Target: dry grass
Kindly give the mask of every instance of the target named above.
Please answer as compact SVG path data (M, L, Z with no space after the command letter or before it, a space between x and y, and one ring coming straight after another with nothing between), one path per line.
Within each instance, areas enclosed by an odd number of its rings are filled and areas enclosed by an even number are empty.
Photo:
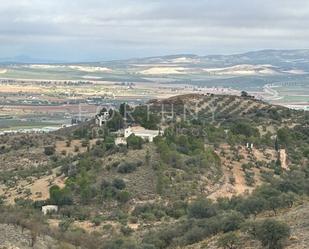
M57 185L62 188L65 186L65 182L66 178L63 176L57 176L58 169L54 169L51 175L42 177L38 179L32 179L32 182L27 181L23 180L19 181L14 188L3 188L5 187L0 188L2 193L6 199L5 201L9 204L14 204L16 198L24 198L29 199L34 201L41 200L45 200L49 198L49 188L54 185ZM26 188L30 190L30 193L25 193Z
M80 153L83 153L87 151L87 147L83 147L82 144L82 140L76 139L73 140L71 140L70 146L67 146L67 141L56 141L56 153L60 155L65 151L67 156L68 155L70 154L72 155L76 155ZM89 141L89 146L91 147L96 144L97 139L93 139Z

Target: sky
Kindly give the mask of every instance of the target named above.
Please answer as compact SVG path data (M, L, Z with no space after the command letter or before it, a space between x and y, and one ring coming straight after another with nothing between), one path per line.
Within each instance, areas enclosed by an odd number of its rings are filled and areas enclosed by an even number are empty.
M46 60L63 61L90 61L109 60L172 54L196 54L200 55L237 53L263 49L302 49L309 48L309 0L304 0L0 0L0 58L8 58L24 56Z

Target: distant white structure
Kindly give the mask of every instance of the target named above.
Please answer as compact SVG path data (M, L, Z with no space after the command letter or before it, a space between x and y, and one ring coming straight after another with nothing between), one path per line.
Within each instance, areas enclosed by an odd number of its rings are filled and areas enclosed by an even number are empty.
M42 206L42 212L45 216L46 215L50 213L54 213L58 212L58 206L56 205L45 205L47 206Z
M96 116L96 120L95 118L96 123L99 127L103 126L109 119L110 117L109 112L106 111L106 112L101 113L97 115Z
M247 143L246 146L247 148L252 149L253 149L254 146L253 143Z
M130 127L126 129L125 128L124 134L125 138L127 138L132 134L133 134L138 137L140 137L145 140L151 142L153 142L153 139L161 134L159 130L149 130L144 128L140 126L136 126L134 127Z

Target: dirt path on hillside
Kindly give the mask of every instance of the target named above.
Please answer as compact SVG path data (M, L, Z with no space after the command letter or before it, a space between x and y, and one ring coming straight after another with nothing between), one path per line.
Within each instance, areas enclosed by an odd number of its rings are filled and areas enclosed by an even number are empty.
M280 154L280 158L281 166L283 169L288 170L287 155L286 151L285 149L281 149L279 153Z

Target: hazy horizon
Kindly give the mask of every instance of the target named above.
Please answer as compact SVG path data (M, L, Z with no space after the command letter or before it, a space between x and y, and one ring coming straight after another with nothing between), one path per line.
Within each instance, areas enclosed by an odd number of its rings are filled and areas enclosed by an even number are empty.
M309 51L309 48L296 49L290 48L292 49L270 49L264 48L266 49L250 50L246 50L241 52L221 53L198 54L196 53L177 53L161 54L157 54L141 56L135 56L116 58L97 59L91 60L92 59L86 60L70 60L70 58L62 59L39 58L35 58L28 55L18 55L14 57L0 57L0 63L12 63L39 64L41 63L46 64L61 63L65 64L76 63L91 63L106 62L121 61L138 59L155 58L165 57L172 56L195 56L199 57L216 56L226 56L239 55L249 53L261 52L268 51L268 52L273 51Z

